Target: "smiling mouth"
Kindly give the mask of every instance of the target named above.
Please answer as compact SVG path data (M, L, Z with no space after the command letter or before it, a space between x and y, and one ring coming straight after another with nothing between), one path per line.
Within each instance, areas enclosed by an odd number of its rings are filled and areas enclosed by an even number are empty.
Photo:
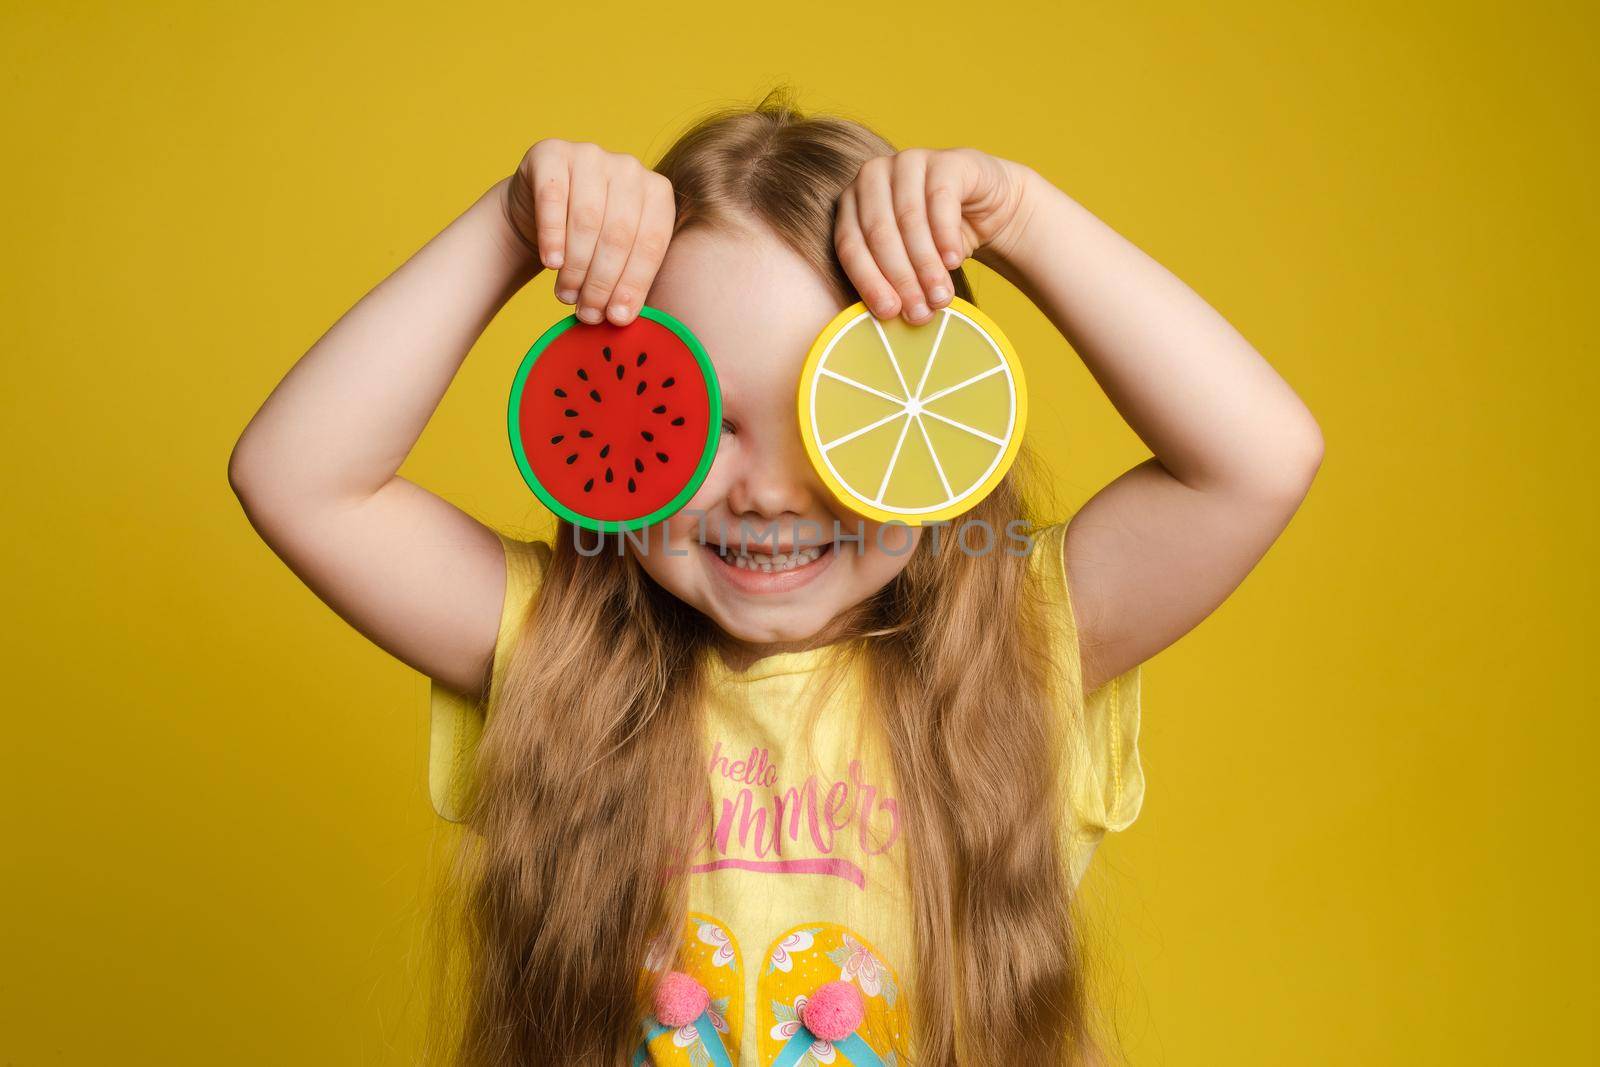
M770 553L754 552L734 546L705 544L706 548L717 555L723 564L733 569L767 573L782 573L806 568L813 565L833 550L833 542L796 548L786 552Z

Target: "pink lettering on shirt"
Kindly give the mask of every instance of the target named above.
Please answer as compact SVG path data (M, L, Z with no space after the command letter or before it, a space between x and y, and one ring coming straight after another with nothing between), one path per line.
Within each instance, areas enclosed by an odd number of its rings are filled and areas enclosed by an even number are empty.
M887 853L898 841L901 829L898 802L865 779L860 759L850 760L847 780L824 780L814 773L787 788L775 789L779 775L766 748L752 748L747 758L730 759L719 740L714 744L709 766L711 774L741 787L698 810L692 833L715 858L690 866L690 874L731 868L773 874L821 874L841 877L864 889L867 877L858 862L839 854L840 835L854 828L859 852L869 856Z

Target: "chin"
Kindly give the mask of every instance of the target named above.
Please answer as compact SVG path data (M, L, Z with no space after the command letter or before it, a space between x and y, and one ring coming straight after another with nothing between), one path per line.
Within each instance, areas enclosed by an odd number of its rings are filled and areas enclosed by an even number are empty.
M811 624L810 620L796 620L792 616L781 620L761 620L746 618L732 618L718 613L713 619L724 633L735 640L752 645L768 645L806 642L818 636L825 627L825 623Z

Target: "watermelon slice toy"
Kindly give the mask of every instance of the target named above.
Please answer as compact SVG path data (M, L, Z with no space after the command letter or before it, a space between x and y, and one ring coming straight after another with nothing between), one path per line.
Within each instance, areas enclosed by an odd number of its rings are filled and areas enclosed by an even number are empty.
M509 395L508 424L511 448L523 478L539 499L559 516L582 527L603 532L636 530L667 518L687 504L709 473L721 435L721 395L714 369L702 344L679 320L647 305L635 320L620 328L608 322L587 325L572 315L555 323L532 345L519 366Z

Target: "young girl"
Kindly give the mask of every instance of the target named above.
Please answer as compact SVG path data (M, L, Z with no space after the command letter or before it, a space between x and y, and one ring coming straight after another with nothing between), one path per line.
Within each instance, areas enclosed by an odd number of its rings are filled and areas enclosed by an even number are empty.
M462 1013L453 1059L464 1064L1047 1064L1103 1062L1105 1044L1088 996L1072 894L1098 839L1135 819L1144 788L1137 748L1140 664L1196 625L1235 588L1291 519L1321 462L1320 429L1289 386L1204 300L1028 166L969 149L901 151L854 121L802 115L783 97L713 115L686 133L652 169L591 144L549 139L337 322L294 367L245 429L229 477L256 530L306 584L361 632L433 680L432 797L442 816L463 822ZM880 528L842 509L809 465L796 422L794 390L811 341L839 310L862 298L876 316L923 324L970 290L960 266L970 256L1003 275L1050 317L1154 456L1105 486L1065 524L1031 525L1027 552L935 550L926 529ZM630 323L645 302L683 321L708 348L724 393L724 433L712 470L684 512L658 525L647 549L559 525L553 541L526 541L486 526L396 474L481 330L513 294L544 270L583 322ZM1023 461L963 521L1031 521Z

